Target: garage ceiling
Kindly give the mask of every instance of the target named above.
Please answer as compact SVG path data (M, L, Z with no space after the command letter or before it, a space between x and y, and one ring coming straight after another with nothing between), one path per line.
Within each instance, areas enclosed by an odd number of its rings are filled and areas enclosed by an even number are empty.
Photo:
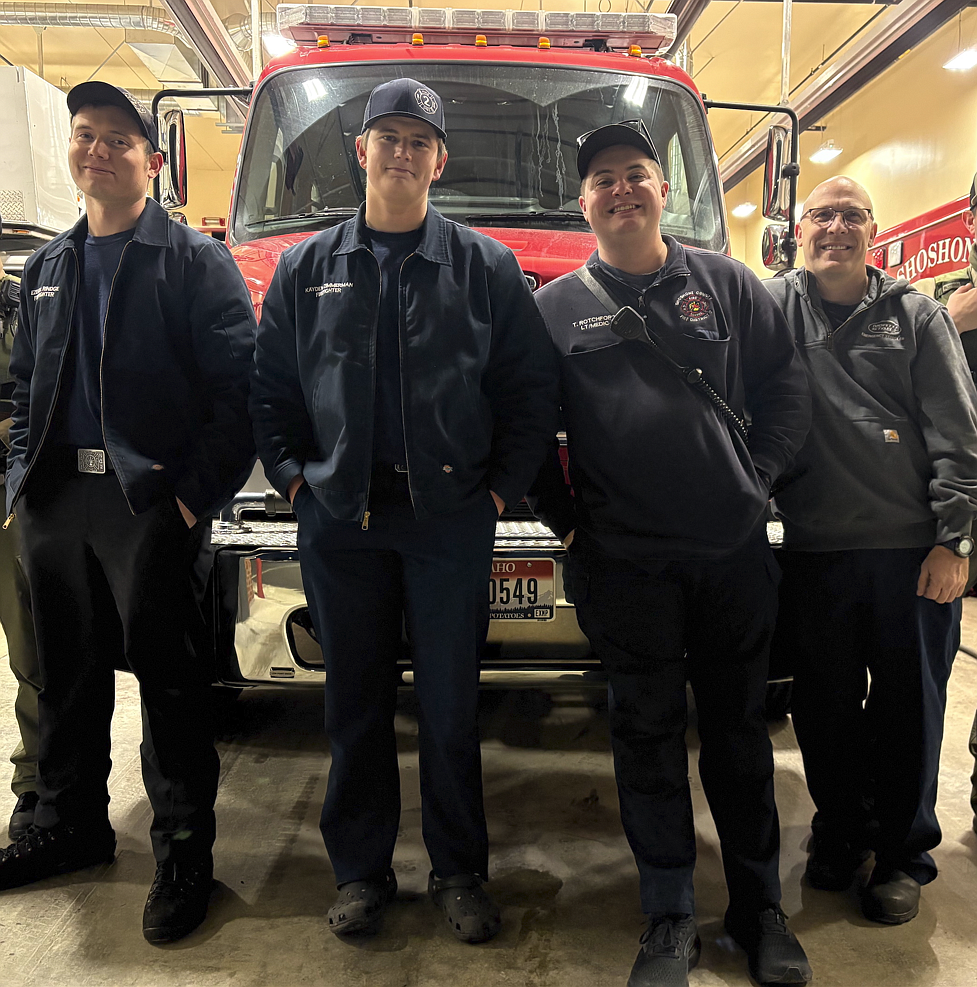
M694 23L689 38L692 74L699 89L713 99L778 103L781 83L782 4L761 0L712 0ZM173 81L194 57L188 45L164 33L105 28L47 27L40 34L44 78L65 90L94 76L146 95ZM874 3L794 2L789 86L794 93L844 55L847 47L892 15L893 7ZM222 132L217 114L205 115L189 120L191 168L232 173L239 143L238 134ZM32 27L0 25L0 59L39 70L39 33ZM751 125L762 120L762 114L748 115L714 109L710 116L721 161L741 145ZM243 0L211 0L216 16L233 29L249 23L249 8ZM601 9L626 10L648 9L640 0L601 0ZM586 9L588 0L543 0L545 9ZM515 7L513 0L488 0L479 4L454 0L452 6ZM669 0L655 0L649 9L662 14L670 8ZM134 8L152 6L169 13L159 0L126 4ZM261 0L265 15L274 14L274 4ZM246 51L240 56L246 69L250 68L250 54ZM687 7L685 0L676 0L671 6ZM591 10L597 7L597 0L589 0Z

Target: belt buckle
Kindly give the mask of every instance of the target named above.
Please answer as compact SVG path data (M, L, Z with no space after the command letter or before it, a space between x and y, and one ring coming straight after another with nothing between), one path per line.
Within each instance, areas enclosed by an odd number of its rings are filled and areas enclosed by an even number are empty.
M89 474L104 474L106 470L105 451L100 449L77 449L77 468L80 473Z

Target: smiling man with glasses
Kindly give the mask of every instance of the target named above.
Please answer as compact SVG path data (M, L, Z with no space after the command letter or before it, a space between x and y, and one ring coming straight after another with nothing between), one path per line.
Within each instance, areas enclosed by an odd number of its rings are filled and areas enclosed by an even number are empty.
M796 229L805 267L766 283L794 331L811 383L814 415L811 431L775 504L786 525L776 648L790 654L794 667L793 719L816 812L805 878L810 887L846 891L873 850L876 860L862 898L865 917L884 924L906 923L918 913L921 886L937 877L931 851L942 839L935 808L947 680L959 641L960 602L974 545L970 530L977 506L977 399L956 330L945 309L907 284L865 263L876 229L868 192L853 180L839 176L813 189Z

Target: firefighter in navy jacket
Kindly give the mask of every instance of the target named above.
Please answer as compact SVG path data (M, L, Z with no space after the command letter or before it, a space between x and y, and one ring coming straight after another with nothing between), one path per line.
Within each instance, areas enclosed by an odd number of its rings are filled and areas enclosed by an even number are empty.
M522 499L556 430L556 379L546 333L525 279L509 248L444 218L427 204L428 187L445 166L444 119L439 95L412 79L399 79L375 88L368 101L357 153L367 177L366 203L355 218L284 252L265 301L257 343L251 406L260 458L272 483L293 502L299 524L298 544L304 584L326 667L326 724L332 759L321 827L340 893L327 918L334 933L373 932L397 887L391 864L401 814L394 718L402 627L406 627L421 715L419 746L423 833L432 866L428 890L460 940L479 943L499 931L499 912L480 884L487 877L488 856L476 718L479 650L487 625L487 588L498 513Z
M700 775L719 832L730 900L726 927L747 952L751 971L758 982L804 983L810 968L779 907L779 828L773 789L773 758L763 714L768 651L776 610L776 567L766 541L764 515L771 485L791 461L810 423L809 395L787 326L759 282L743 265L722 255L688 249L660 232L660 218L668 190L652 140L639 120L600 128L581 139L578 155L582 208L599 242L586 268L619 306L632 306L679 364L698 369L735 416L750 416L749 443L706 395L676 373L646 338L623 339L611 328L612 314L575 273L542 287L536 295L560 363L561 401L566 428L572 498L553 462L535 488L537 512L568 545L567 582L581 625L608 673L612 742L624 827L639 867L642 908L650 921L628 985L682 984L699 957L693 895L695 845L685 743L687 679L695 691L701 744Z
M25 267L19 325L10 365L15 384L7 490L7 507L20 521L44 687L39 700L40 742L35 827L0 856L0 889L112 859L116 839L108 819L109 731L114 701L113 667L126 662L139 679L144 712L143 773L154 815L151 833L158 868L143 917L144 936L154 944L182 938L204 919L213 882L214 807L219 771L208 702L213 670L200 646L201 617L191 585L191 566L209 531L207 516L223 504L246 478L255 457L246 401L256 321L244 281L224 245L172 221L160 206L146 197L149 182L163 166L154 118L143 104L115 86L93 81L77 86L67 95L73 125L68 157L73 177L86 196L87 212L75 227L33 254Z

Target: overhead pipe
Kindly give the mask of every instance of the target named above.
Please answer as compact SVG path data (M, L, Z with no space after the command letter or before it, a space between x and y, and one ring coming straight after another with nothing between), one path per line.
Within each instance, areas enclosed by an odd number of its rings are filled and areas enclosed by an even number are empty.
M42 28L51 27L144 30L176 35L180 33L177 23L160 8L145 6L57 3L19 3L5 2L0 4L0 25Z
M874 29L853 45L851 50L802 90L790 103L797 113L801 130L813 125L881 74L903 54L927 38L969 5L969 0L903 0L898 6L893 7ZM762 129L751 137L721 165L724 192L728 192L763 164L766 145L766 132ZM782 118L771 122L784 122Z

